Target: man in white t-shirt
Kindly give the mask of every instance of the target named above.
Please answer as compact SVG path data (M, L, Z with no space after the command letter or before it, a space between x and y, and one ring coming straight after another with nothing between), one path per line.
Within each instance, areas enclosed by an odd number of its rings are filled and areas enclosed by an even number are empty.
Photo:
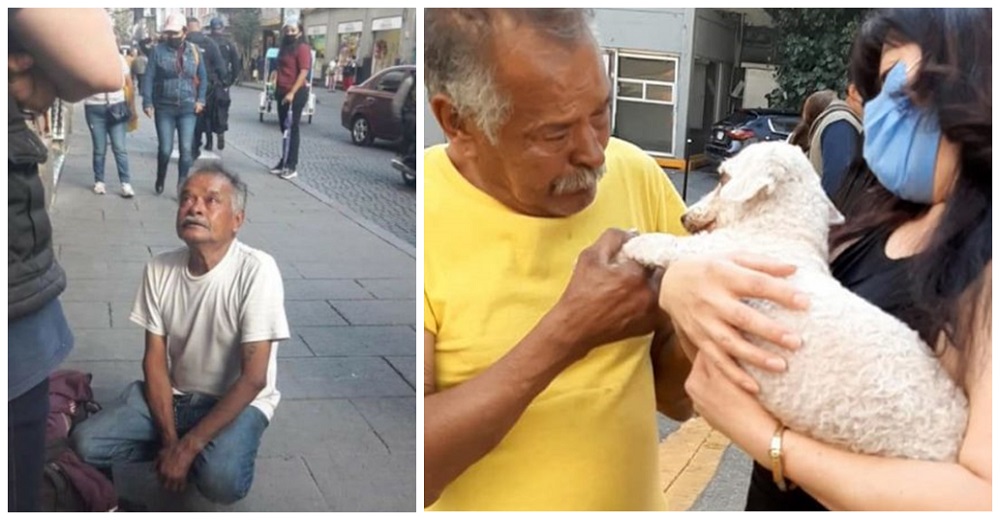
M272 417L281 395L275 387L277 342L289 338L281 274L272 256L238 242L236 235L244 221L247 188L236 175L225 170L219 161L198 160L182 186L176 224L178 235L188 246L158 255L147 264L130 319L145 328L144 381L136 381L124 390L120 402L80 424L73 434L74 447L85 462L105 470L117 462L155 461L156 472L167 490L182 491L189 480L211 501L229 504L246 496L252 483L255 458L262 434Z

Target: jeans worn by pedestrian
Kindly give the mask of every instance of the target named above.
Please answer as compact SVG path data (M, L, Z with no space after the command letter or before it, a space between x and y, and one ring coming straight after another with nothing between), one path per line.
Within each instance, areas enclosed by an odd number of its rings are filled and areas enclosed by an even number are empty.
M127 120L112 124L107 118L107 105L85 105L85 117L92 137L94 182L104 182L104 172L107 152L108 136L110 136L111 145L117 167L119 181L123 184L130 183L130 177L126 144Z
M284 162L280 166L289 171L295 171L297 167L299 147L299 126L302 113L308 100L308 89L302 87L296 93L290 106L282 101L288 92L279 88L276 91L275 96L278 107L278 113L281 132L285 132L285 121L289 108L293 110L288 156L284 158Z
M143 393L143 381L135 381L126 388L117 402L77 426L72 436L73 446L84 461L100 469L110 470L113 464L154 461L161 447L160 434L155 424ZM239 416L217 434L193 460L188 478L206 498L215 503L232 504L248 495L253 480L255 460L262 434L268 425L268 418L254 406L248 406ZM202 394L174 395L173 410L177 434L180 439L205 417L217 403L220 398Z
M175 132L177 134L179 155L178 168L178 186L183 182L193 162L193 147L197 117L194 111L167 106L156 106L154 116L158 143L156 192L161 193L173 148Z

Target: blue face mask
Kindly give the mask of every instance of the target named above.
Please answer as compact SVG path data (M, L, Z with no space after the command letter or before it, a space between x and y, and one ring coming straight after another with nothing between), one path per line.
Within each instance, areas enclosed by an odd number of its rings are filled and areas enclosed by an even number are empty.
M916 106L903 92L907 80L905 64L900 61L889 71L879 95L864 105L864 136L863 155L869 167L884 187L901 199L919 203L929 203L933 201L934 174L938 147L941 139L941 131L936 112Z

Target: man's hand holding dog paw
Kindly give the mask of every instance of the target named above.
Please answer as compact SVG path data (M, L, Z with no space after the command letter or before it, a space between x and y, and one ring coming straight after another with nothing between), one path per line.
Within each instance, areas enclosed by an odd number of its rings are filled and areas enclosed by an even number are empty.
M634 261L617 262L622 245L630 238L630 234L622 230L610 229L603 234L596 243L583 251L578 259L568 286L556 305L545 318L559 335L566 338L566 343L574 346L576 356L582 358L593 348L619 340L652 333L660 311L657 306L655 288L651 282L650 272Z

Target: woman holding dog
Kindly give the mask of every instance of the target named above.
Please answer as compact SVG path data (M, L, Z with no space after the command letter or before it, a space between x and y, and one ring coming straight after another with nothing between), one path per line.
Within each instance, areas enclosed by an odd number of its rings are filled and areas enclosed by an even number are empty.
M831 234L832 273L844 286L916 329L969 399L970 415L958 460L951 463L905 460L851 453L786 429L755 400L756 383L735 363L735 358L766 368L769 362L784 363L746 341L739 330L787 346L791 357L800 340L738 300L763 297L781 304L795 301L794 291L780 279L793 269L765 259L745 257L676 262L664 274L660 302L677 327L698 350L686 388L701 415L756 460L747 500L747 510L935 510L990 509L992 492L991 243L991 136L991 12L987 9L901 9L876 12L863 26L854 45L851 68L864 104L864 158L879 182L861 195L865 209Z

